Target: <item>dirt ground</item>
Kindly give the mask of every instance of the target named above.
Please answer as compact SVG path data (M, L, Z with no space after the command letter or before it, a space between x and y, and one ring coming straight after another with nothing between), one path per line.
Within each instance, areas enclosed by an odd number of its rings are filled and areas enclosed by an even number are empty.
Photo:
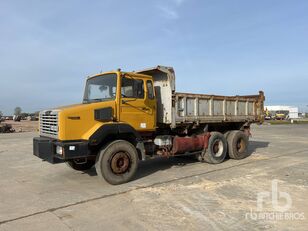
M7 120L1 123L11 124L15 130L15 132L32 132L37 131L38 127L39 126L38 121L33 121L21 120L20 122L16 122L11 120Z
M86 172L74 171L64 164L53 165L43 162L32 154L32 138L38 134L32 132L0 134L0 230L86 230L242 230L307 230L308 224L308 125L267 125L253 127L249 150L250 156L242 160L229 160L217 165L195 162L188 158L156 159L140 163L136 179L126 184L113 186L99 179L94 168Z

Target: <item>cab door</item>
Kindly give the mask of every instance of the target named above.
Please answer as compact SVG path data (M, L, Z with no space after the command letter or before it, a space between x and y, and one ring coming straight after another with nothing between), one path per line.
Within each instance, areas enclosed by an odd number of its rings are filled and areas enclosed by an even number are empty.
M123 76L121 79L121 88L120 111L120 121L128 124L138 131L151 131L155 130L156 124L156 102L154 93L153 88L153 84L151 80L145 80L142 78L127 76ZM151 86L150 90L147 89Z

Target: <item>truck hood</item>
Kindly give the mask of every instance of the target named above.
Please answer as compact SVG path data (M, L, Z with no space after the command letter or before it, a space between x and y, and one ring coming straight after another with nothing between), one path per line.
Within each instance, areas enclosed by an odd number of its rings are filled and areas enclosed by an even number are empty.
M96 102L83 104L83 103L78 104L74 104L62 106L58 107L53 109L65 114L73 114L77 113L78 115L79 111L81 113L84 111L91 111L96 109L101 108L107 107L114 104L114 101L99 101L101 102Z
M75 108L80 109L86 108L86 105L88 106L88 104L85 104L79 103L81 104L76 104L66 105L55 108L52 109L55 110L62 111L66 110L77 109Z
M116 101L102 101L104 102L99 102L83 104L76 104L58 107L53 110L58 111L59 125L59 140L82 140L80 139L88 140L91 135L104 123L96 120L95 119L95 110L104 108L111 107L115 116L116 110L115 112L115 107Z

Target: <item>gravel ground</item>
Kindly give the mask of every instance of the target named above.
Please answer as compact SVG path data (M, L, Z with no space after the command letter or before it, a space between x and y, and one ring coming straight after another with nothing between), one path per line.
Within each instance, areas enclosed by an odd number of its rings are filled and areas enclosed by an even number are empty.
M32 132L5 134L0 134L0 189L0 230L104 230L108 229L119 230L258 230L308 230L308 125L253 126L249 151L251 155L242 161L229 160L217 165L195 162L187 158L156 159L141 163L135 180L124 185L112 186L99 180L94 169L84 173L74 171L63 164L52 165L42 161L32 155L32 138L37 134Z

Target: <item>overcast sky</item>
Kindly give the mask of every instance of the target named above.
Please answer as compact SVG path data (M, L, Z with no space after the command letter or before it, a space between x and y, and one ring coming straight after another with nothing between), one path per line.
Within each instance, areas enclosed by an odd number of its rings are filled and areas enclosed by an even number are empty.
M0 0L0 109L6 114L12 114L15 107L20 106L25 113L57 106L81 102L85 77L98 72L121 68L126 71L135 70L160 64L174 67L176 74L176 87L177 91L229 95L258 93L259 90L265 90L267 104L299 105L302 110L307 110L308 100L308 1L302 0L178 0L129 1L103 0L97 1L59 0L31 1Z

